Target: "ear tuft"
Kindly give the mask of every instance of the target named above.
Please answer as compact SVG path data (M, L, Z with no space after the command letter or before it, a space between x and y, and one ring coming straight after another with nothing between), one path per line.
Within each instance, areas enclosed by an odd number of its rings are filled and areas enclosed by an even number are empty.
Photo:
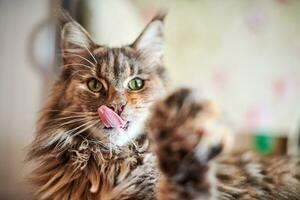
M86 50L92 46L93 42L90 36L86 30L79 24L74 20L71 17L71 16L66 13L63 13L61 23L62 21L63 27L61 33L61 47L63 51L70 51L77 52L79 51Z
M157 15L148 23L148 24L137 39L132 45L133 47L142 53L147 60L151 62L150 65L154 65L161 64L163 55L164 37L164 25L165 13L161 13Z

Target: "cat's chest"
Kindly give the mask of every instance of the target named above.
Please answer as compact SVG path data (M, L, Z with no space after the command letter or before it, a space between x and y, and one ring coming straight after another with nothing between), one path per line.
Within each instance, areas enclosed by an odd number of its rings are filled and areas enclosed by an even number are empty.
M155 198L155 186L158 180L158 174L155 168L155 158L151 153L143 155L143 160L141 164L132 167L133 160L129 158L117 164L118 166L111 165L106 167L107 171L103 171L103 176L107 180L100 186L99 195L100 199L109 200L117 200L128 199L132 198L138 200L138 199L149 200Z

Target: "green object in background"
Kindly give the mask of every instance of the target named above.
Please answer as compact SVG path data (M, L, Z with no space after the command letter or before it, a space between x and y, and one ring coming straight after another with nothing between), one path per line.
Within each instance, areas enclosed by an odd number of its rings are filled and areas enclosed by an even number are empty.
M254 149L260 153L265 155L269 155L274 153L274 139L271 135L266 132L257 132L255 136L254 135L254 139L253 146L254 144Z

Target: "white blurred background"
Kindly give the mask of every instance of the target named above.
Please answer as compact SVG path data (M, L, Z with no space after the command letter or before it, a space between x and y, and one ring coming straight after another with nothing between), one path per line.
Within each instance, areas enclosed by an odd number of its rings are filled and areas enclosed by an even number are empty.
M45 100L49 88L59 68L59 63L57 59L56 10L61 4L90 31L95 40L102 44L118 46L132 42L152 16L160 9L167 9L165 63L174 85L188 85L193 86L218 103L223 112L223 120L236 132L241 144L249 143L249 136L264 135L271 137L282 137L288 139L287 151L293 153L297 152L297 138L299 134L300 112L300 0L229 0L225 1L215 0L151 0L81 0L62 1L40 0L0 0L0 70L0 128L0 199L31 199L24 176L30 167L23 164L26 147L33 138L37 113Z

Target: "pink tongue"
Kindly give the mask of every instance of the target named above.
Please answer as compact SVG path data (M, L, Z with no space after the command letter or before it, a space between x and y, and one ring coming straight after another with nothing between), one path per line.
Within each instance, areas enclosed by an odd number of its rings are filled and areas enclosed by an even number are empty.
M108 128L120 128L124 127L124 126L127 122L124 120L116 113L108 107L104 105L103 105L98 108L98 113L101 120L104 126Z

